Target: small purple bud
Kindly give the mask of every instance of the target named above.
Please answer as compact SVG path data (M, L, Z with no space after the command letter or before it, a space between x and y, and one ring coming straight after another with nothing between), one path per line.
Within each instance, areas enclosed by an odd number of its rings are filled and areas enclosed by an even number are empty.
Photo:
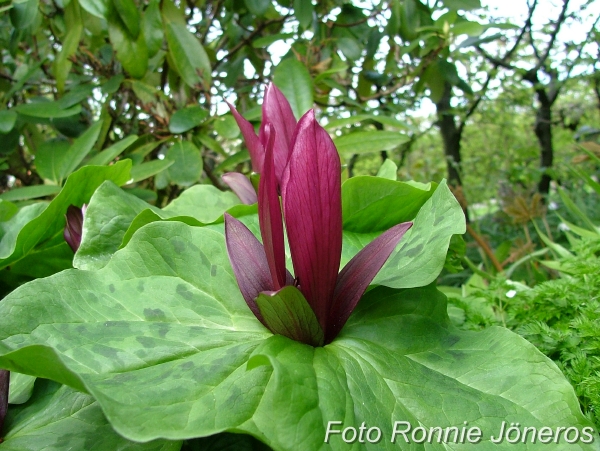
M65 216L66 222L64 233L64 238L74 252L77 252L81 242L84 214L87 208L87 204L84 204L81 209L71 204L68 208Z

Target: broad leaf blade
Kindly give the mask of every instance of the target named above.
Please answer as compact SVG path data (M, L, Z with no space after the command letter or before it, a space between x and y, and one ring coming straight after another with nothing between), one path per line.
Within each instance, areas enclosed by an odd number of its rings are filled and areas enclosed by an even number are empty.
M465 219L461 208L446 184L443 181L419 211L413 222L413 226L406 234L398 248L390 257L373 282L375 284L385 285L394 288L402 288L423 286L428 284L437 278L443 267L452 235L465 233Z
M125 160L108 167L86 166L70 175L60 193L54 198L50 204L40 203L25 207L5 225L7 228L0 242L0 268L22 258L39 243L52 237L63 230L65 222L64 215L68 206L72 204L78 206L88 202L96 188L107 179L119 184L124 184L128 179L131 166L130 160Z
M100 271L67 271L20 287L0 303L0 366L52 377L86 389L95 397L113 426L127 438L144 441L160 437L178 439L205 436L228 430L252 434L277 450L297 449L299 441L308 450L349 449L338 434L326 445L324 439L328 421L341 420L345 426L378 425L384 437L391 437L393 421L408 421L414 426L462 427L464 421L483 430L482 447L490 446L489 437L498 431L502 420L538 427L591 427L581 414L572 388L555 365L526 341L506 329L492 328L478 333L449 329L444 296L432 287L403 290L377 288L367 293L336 340L324 348L313 348L267 332L254 317L240 295L226 257L223 235L207 229L162 222L148 225L137 232L129 244ZM397 450L406 444L387 440L377 443L376 449ZM590 450L596 447L579 442L569 446L574 450ZM543 449L539 444L525 443L519 447L525 450ZM432 443L431 450L446 450L448 445ZM41 316L54 319L52 324L39 323ZM496 448L508 451L515 445L504 443Z
M132 451L178 451L182 443L162 440L143 444L131 442L118 435L105 419L99 406L91 396L47 380L38 380L31 400L22 406L12 407L9 413L2 450L11 451L36 450L61 451L66 449Z

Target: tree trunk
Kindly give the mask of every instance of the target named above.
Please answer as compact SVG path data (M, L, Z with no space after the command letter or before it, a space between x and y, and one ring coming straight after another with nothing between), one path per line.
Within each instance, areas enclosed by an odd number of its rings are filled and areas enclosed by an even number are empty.
M455 116L451 109L450 101L452 96L452 88L449 83L445 83L444 92L440 100L436 103L436 107L438 119L437 124L439 127L443 142L445 158L446 158L448 174L448 184L453 187L462 186L461 173L461 156L460 152L461 148L461 134L455 120Z
M452 87L449 83L445 83L444 92L441 98L436 104L438 119L437 123L442 137L448 173L448 184L450 188L463 210L467 223L470 222L467 206L467 201L462 188L461 169L461 145L462 127L457 126L454 113L451 108Z
M551 109L552 103L548 96L544 87L537 87L536 92L540 105L536 113L535 131L540 147L540 168L544 171L538 185L538 192L542 194L548 194L550 186L551 178L547 171L553 164L552 124Z

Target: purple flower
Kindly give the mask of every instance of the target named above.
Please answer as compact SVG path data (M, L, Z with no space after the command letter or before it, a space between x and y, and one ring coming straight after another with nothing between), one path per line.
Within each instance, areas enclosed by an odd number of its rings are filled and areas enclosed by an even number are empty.
M266 130L268 124L275 131L274 146L274 158L275 172L278 183L281 183L284 171L287 164L288 156L297 123L289 103L283 93L271 82L266 89L262 106L262 122L257 136L251 123L241 116L232 104L228 103L231 111L241 131L250 155L254 173L262 173L268 137Z
M277 146L278 127L267 122L261 125L262 137L260 141L263 150L258 199L258 210L262 245L241 222L225 213L226 242L230 261L242 294L250 308L261 322L272 331L314 346L330 343L338 334L367 288L407 230L413 225L409 222L397 225L385 232L364 248L339 272L342 246L341 167L337 150L327 132L317 123L312 110L303 116L296 126L288 150ZM281 207L283 211L295 277L290 274L285 265L284 230ZM277 152L285 152L286 164L279 173ZM265 299L273 302L265 304Z
M65 216L66 222L64 233L64 238L74 252L77 252L81 242L83 221L85 212L87 208L87 204L84 204L81 209L71 204L68 208Z

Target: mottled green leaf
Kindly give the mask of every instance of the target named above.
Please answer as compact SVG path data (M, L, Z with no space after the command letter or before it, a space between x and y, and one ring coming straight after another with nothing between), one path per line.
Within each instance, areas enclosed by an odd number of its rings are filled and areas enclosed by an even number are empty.
M11 406L6 420L4 440L1 446L3 451L54 451L75 450L98 451L108 450L115 451L178 451L181 447L181 442L172 442L161 440L142 444L129 441L117 434L106 420L99 406L91 396L47 380L37 380L32 398L23 406Z
M452 235L465 233L465 219L463 211L444 181L442 182L416 215L413 227L407 232L399 245L372 283L397 288L413 287L427 285L436 279L444 265L448 248Z
M210 435L225 431L253 434L276 450L304 449L315 450L348 450L339 433L324 442L328 421L341 421L341 428L366 424L380 427L383 438L374 449L409 449L401 436L391 443L394 421L407 421L413 427L478 426L482 432L481 449L491 447L490 437L498 432L503 420L533 427L592 427L581 414L574 391L557 367L530 343L504 328L490 328L480 332L458 331L448 325L445 296L432 287L402 290L380 287L367 292L337 339L326 347L314 348L267 332L250 311L239 292L229 264L222 234L200 227L191 227L178 222L156 222L138 230L127 247L116 253L107 266L98 271L66 271L19 288L0 303L0 365L65 382L87 390L95 398L111 424L122 436L140 441L163 437L175 440ZM574 450L592 450L595 446L579 442L569 447ZM41 313L54 319L51 324L38 324ZM447 444L431 443L431 451L449 449ZM541 445L526 443L519 447L525 450L542 449ZM493 449L512 450L515 445L504 442ZM8 311L20 313L9 318Z
M87 166L82 168L70 175L60 193L49 203L37 203L23 208L13 217L8 221L0 224L2 228L2 235L0 243L0 267L4 267L13 262L22 258L38 244L62 232L65 222L64 215L68 206L72 204L80 206L84 203L88 202L93 193L100 184L106 180L111 180L118 184L124 184L128 179L131 166L130 160L125 160L108 167L98 166Z
M399 182L385 179L378 177L358 176L348 179L342 186L342 200L343 226L344 230L356 232L371 232L384 231L397 224L414 219L417 214L426 201L431 197L437 187L429 185L423 189L417 188L405 182Z
M186 217L194 219L196 225L209 224L221 219L224 212L229 211L240 204L239 198L231 192L223 192L211 185L195 185L186 190L165 208L161 210L122 190L112 183L106 182L97 189L90 201L84 222L82 242L73 262L75 267L88 270L103 268L123 242L128 242L133 233L141 227L153 221L170 218L181 221ZM248 213L256 213L255 207L248 207Z

